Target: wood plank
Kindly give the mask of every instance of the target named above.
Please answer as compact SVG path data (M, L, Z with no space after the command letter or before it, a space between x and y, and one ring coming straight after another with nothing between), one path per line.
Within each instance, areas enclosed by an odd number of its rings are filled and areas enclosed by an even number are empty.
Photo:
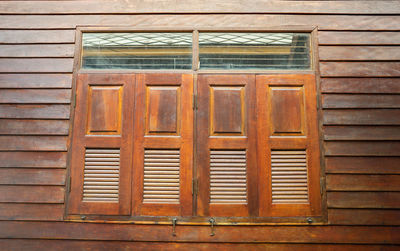
M321 76L326 77L391 77L400 76L400 62L320 62L320 66Z
M8 105L0 105L0 118L12 118L35 119L68 119L70 114L70 105L53 105L55 104L49 105L12 105L6 104Z
M58 169L34 169L12 168L0 168L0 184L5 185L65 185L66 170Z
M324 125L400 125L400 110L394 109L365 109L361 110L327 110L323 111L323 121Z
M400 165L400 157L326 157L326 173L352 173L375 174L400 174L400 168L398 168Z
M66 152L0 152L0 167L26 167L35 168L33 167L40 168L66 168L67 154Z
M400 45L400 32L352 32L330 31L320 31L318 34L319 45L324 45Z
M69 125L69 120L27 120L5 119L0 119L0 134L5 135L64 135L68 135Z
M324 93L381 93L396 94L400 93L400 78L321 78L321 91Z
M17 104L22 104L26 103L27 104L38 103L43 104L47 103L54 104L69 104L71 101L71 89L5 89L0 92L0 103Z
M75 39L75 30L2 30L0 38L0 44L10 43L17 44L22 44L27 43L31 44L38 43L74 43Z
M398 251L398 246L382 245L369 245L333 244L296 244L274 243L184 243L176 242L172 243L168 242L149 242L127 241L95 241L75 240L63 241L65 240L11 239L1 239L0 244L5 250L22 251L30 250L31 251L41 251L45 247L50 250L68 251L73 250L133 250L138 251L145 250L161 250L165 251L186 250L206 251L210 250L233 251L241 251L245 250L260 251L293 251L291 250L302 251L332 250L349 251L359 250L368 251Z
M11 186L4 185L0 185L0 202L37 203L64 203L64 196L65 192L64 187L58 186L21 186L9 185Z
M179 225L176 228L176 237L171 234L172 230L171 225L114 224L110 223L46 222L32 222L0 221L0 238L29 238L81 240L114 240L136 241L181 242L196 242L200 243L209 242L216 243L220 242L241 243L286 243L321 243L388 244L400 244L400 227L362 226L244 226L230 226L216 225L216 234L210 237L210 226L206 225L201 226Z
M0 57L8 57L12 58L27 57L74 57L74 48L75 48L74 44L52 44L30 45L0 45Z
M400 191L400 175L373 175L343 174L330 174L326 176L327 185L326 187L327 191Z
M400 108L400 95L383 95L373 94L369 95L363 94L364 95L336 94L323 94L322 97L322 107L325 108L385 108Z
M10 73L15 72L41 72L39 73L47 72L68 73L72 72L73 59L65 58L58 58L52 59L44 58L36 59L26 58L22 59L8 58L0 60L0 72Z
M147 29L157 27L162 27L175 29L189 26L196 27L237 27L258 28L267 26L271 27L294 26L299 26L299 24L306 26L318 26L320 30L358 30L356 31L380 30L395 31L400 30L400 16L338 15L285 15L239 14L220 14L198 15L183 14L179 15L152 15L147 15L6 15L0 16L0 29L74 29L77 25L86 26L91 25L114 26L118 26L122 25L142 29Z
M400 126L325 126L323 135L325 140L400 140Z
M400 192L327 192L327 202L328 208L396 208L396 209L400 208Z
M365 209L328 209L328 220L330 224L341 225L400 225L400 210L387 210Z
M67 151L67 143L68 137L64 136L0 136L0 150L13 151Z
M13 203L0 203L0 220L33 220L54 221L58 221L63 220L64 210L64 204L35 204Z
M387 61L400 59L400 51L399 47L395 46L319 46L319 59L323 61L342 61L346 60L351 61L382 61L387 60Z
M172 1L168 0L156 5L150 5L145 2L137 0L128 2L119 0L111 2L104 1L100 4L90 1L57 1L57 3L53 1L24 1L24 4L18 4L18 2L0 3L0 14L86 14L94 13L98 14L107 13L135 14L146 13L296 13L315 13L338 14L400 14L400 8L395 1L338 1L334 4L324 1L314 1L310 2L306 1L272 1L258 0L251 3L239 1L213 1L209 0L201 1L193 1L189 4L183 0Z
M328 156L333 156L337 155L344 156L400 156L400 141L373 141L369 142L351 141L329 141L325 143L325 150L326 148L325 154Z
M72 80L72 74L0 74L0 88L71 88Z

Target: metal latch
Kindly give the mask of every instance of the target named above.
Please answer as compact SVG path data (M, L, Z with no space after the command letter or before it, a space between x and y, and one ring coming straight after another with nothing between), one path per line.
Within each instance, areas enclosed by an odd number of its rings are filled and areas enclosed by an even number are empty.
M172 228L173 226L172 231L172 235L175 236L176 236L176 228L177 218L173 218L172 221Z
M215 234L214 226L216 223L215 219L214 218L210 218L209 222L210 222L211 231L210 236L214 236Z

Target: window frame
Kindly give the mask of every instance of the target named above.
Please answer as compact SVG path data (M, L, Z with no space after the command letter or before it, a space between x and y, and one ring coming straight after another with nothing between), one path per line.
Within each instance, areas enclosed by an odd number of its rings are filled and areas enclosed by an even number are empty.
M70 121L68 154L67 161L66 192L64 220L71 221L84 221L90 222L103 221L111 223L116 222L123 221L127 223L146 224L171 224L173 218L177 218L179 224L194 225L208 225L210 217L194 216L187 217L165 216L116 216L94 215L72 215L68 213L68 195L71 188L71 176L70 172L71 166L72 134L72 129L74 124L75 116L74 112L76 103L76 83L79 74L88 73L130 74L131 73L171 73L192 74L196 83L199 74L279 74L315 74L317 110L318 137L320 152L320 171L321 215L317 216L273 217L274 216L262 217L212 217L216 219L217 224L232 225L263 225L288 224L288 223L309 225L310 224L315 224L319 225L328 223L328 213L326 200L325 169L325 159L323 139L322 112L320 84L319 56L318 53L318 27L314 26L285 26L263 27L202 27L188 26L177 29L173 29L164 27L144 27L100 26L77 26L75 37L75 48L73 68L72 99L70 111L71 116ZM198 40L199 32L254 32L277 33L306 33L310 34L310 69L299 70L285 69L246 69L242 70L228 69L199 69L199 45ZM99 33L102 32L192 32L193 43L192 70L170 69L82 69L82 54L83 50L82 37L82 33ZM195 92L197 92L195 84Z

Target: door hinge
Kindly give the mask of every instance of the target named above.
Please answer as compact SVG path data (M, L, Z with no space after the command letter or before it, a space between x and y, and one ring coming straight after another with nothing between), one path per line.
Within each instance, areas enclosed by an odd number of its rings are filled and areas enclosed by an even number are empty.
M197 195L198 193L198 181L197 179L193 179L192 182L192 195Z
M77 95L75 92L73 100L73 106L75 109L76 105L76 101Z
M69 177L68 184L68 191L70 194L71 190L71 177Z
M322 176L320 179L320 191L321 197L323 195L325 184L325 180Z
M197 95L195 94L193 94L193 100L192 104L194 104L192 106L193 110L197 110Z

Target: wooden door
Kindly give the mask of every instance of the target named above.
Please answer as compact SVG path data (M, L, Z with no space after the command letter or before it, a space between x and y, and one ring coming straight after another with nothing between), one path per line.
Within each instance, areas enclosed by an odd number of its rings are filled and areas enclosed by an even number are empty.
M197 215L204 216L255 216L257 212L258 199L257 192L256 140L255 75L232 75L199 75L198 80L197 134L196 141L196 162L199 191L197 203L198 207Z

